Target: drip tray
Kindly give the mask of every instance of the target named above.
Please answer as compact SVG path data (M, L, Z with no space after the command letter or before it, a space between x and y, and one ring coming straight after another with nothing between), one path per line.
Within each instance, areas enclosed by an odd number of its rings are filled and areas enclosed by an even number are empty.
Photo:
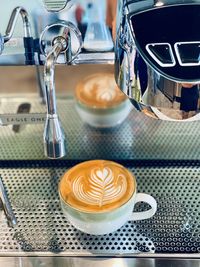
M0 224L0 255L8 255L8 253L19 255L28 253L30 255L47 255L51 254L55 255L92 256L96 255L103 256L125 255L166 254L193 254L200 253L200 175L200 162L185 162L175 161L171 162L161 161L123 161L119 162L129 169L135 174L138 184L138 191L148 193L155 197L158 203L158 210L156 214L153 218L135 223L129 222L116 232L107 235L99 236L94 236L82 233L69 224L62 212L60 206L58 194L58 185L59 179L67 169L78 163L75 161L30 161L16 162L0 162L0 173L7 191L14 211L18 221L17 226L13 229L8 227L3 213ZM144 210L146 205L135 207L139 210Z

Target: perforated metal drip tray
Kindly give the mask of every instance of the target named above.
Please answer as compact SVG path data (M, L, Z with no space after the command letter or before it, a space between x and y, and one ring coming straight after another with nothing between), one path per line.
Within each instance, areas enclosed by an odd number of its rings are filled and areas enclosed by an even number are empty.
M158 210L156 214L153 218L135 223L129 222L120 229L112 234L101 236L94 236L81 233L68 223L61 210L57 191L59 179L66 170L78 162L72 161L30 161L16 162L0 162L0 173L9 196L10 200L18 221L17 227L13 229L8 228L3 214L0 225L0 255L20 254L39 255L63 255L92 256L97 255L101 256L126 255L144 255L145 253L155 255L168 254L166 255L180 254L193 256L200 252L200 162L156 161L121 161L121 163L135 173L138 184L138 191L148 193L152 195L157 199L158 205ZM145 205L137 209L146 209Z

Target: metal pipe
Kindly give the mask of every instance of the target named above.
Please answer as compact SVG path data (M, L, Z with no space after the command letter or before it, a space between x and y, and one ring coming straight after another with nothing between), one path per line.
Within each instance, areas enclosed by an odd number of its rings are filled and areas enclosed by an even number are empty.
M46 94L47 113L47 117L44 132L44 144L45 154L48 158L52 158L54 159L64 157L66 154L66 150L65 137L57 113L56 101L55 88L55 66L58 56L66 47L67 41L63 38L59 37L54 40L54 44L52 49L50 53L48 54L47 59L45 64L44 75Z
M5 43L9 41L12 37L17 21L19 14L21 15L23 23L24 33L24 37L31 37L31 30L30 23L27 11L22 7L16 7L13 11L12 13L9 21L8 24L4 38L4 41Z
M55 64L58 57L63 48L62 43L58 43L53 46L52 50L47 57L44 74L45 79L46 95L47 109L47 113L51 115L55 115L57 112L56 102L55 91Z
M8 226L10 227L14 227L17 223L17 221L10 204L9 199L8 197L2 181L1 176L0 177L0 201L6 217L7 218Z
M44 143L45 155L50 158L54 159L64 157L66 154L66 146L64 133L61 126L57 113L56 101L55 90L55 65L58 57L61 52L65 52L65 56L70 48L72 47L68 45L71 41L70 30L76 35L80 45L76 53L72 58L72 54L69 54L70 58L68 64L72 62L74 58L78 55L81 49L82 45L82 40L80 31L73 24L69 22L60 22L58 23L47 26L40 36L40 44L41 50L45 56L47 56L44 72L44 78L46 95L47 113L47 117L44 132ZM52 45L50 52L47 54L47 50L44 49L43 45L46 39L45 36L49 29L57 26L64 27L63 31L60 35L53 38L51 43Z

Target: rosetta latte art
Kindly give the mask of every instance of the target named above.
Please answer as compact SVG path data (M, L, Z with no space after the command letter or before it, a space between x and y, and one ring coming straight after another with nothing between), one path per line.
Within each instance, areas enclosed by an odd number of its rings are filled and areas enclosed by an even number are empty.
M116 91L113 90L109 90L101 88L101 89L99 88L97 92L96 99L99 101L105 101L109 102L113 100L116 96Z
M114 175L113 171L110 168L106 167L102 169L98 168L92 170L88 181L86 183L85 176L80 176L73 180L72 189L74 194L78 200L86 204L93 205L97 205L101 207L104 205L111 203L120 199L126 193L127 189L127 184L126 177L122 174Z
M90 97L94 98L95 97L97 101L102 102L109 102L113 100L114 100L117 95L116 85L114 81L110 81L110 78L105 76L103 80L99 80L99 78L95 78L85 84L84 89L85 93ZM95 89L95 95L94 92L94 87Z

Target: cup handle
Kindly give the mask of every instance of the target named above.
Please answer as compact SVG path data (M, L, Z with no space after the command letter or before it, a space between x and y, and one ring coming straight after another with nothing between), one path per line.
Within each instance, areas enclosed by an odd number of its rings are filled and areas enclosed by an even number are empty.
M151 207L150 209L146 211L136 212L132 212L130 220L134 221L147 219L150 218L156 213L157 209L157 203L155 199L151 196L147 194L143 193L137 193L136 196L135 200L135 204L139 202L144 202L150 205Z

